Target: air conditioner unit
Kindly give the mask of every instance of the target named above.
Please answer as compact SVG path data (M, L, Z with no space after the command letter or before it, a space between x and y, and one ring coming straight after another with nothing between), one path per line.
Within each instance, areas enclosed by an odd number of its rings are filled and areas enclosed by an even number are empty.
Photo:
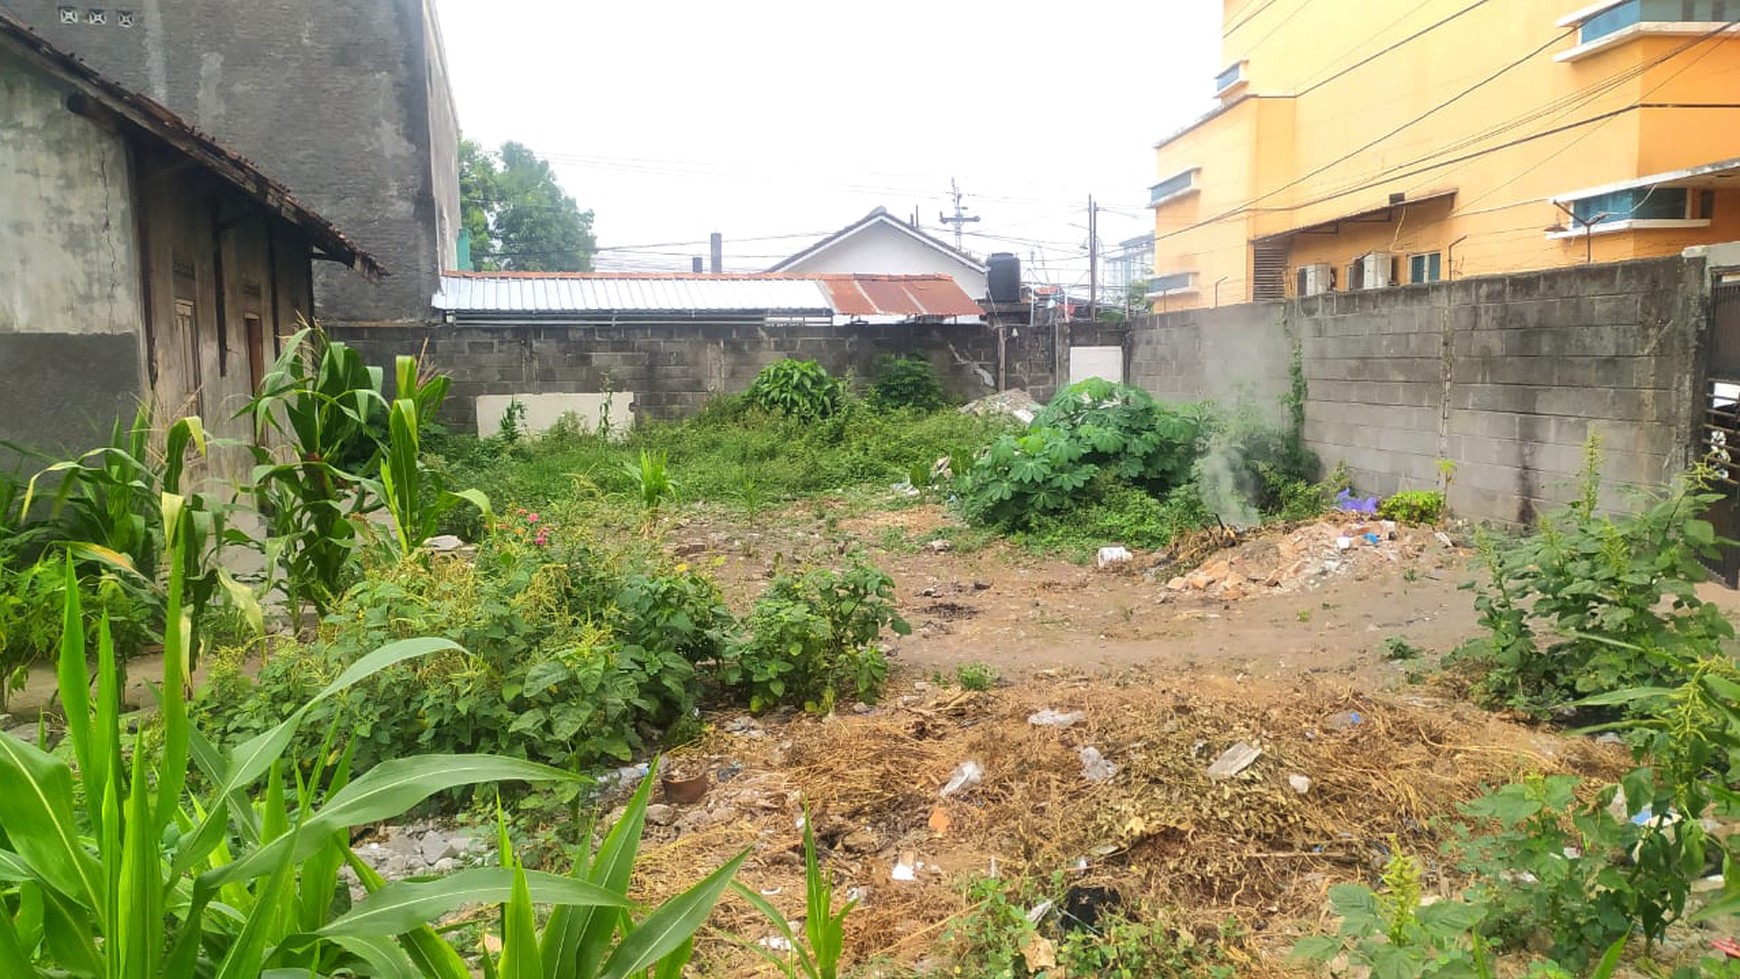
M1333 286L1333 268L1327 262L1298 267L1296 271L1296 294L1301 297L1318 295L1330 291Z
M1393 253L1383 252L1371 252L1359 259L1358 263L1360 267L1359 288L1366 289L1376 289L1387 288L1395 284L1395 272L1396 258Z

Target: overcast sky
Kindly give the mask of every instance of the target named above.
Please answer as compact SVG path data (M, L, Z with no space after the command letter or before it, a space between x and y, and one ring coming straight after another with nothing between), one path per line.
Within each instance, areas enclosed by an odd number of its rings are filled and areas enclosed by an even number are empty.
M980 216L964 243L974 253L1009 250L1040 262L1028 277L1069 282L1085 277L1086 199L1091 192L1102 205L1100 239L1105 247L1152 229L1145 189L1155 180L1153 142L1205 110L1219 57L1219 3L1214 0L1082 0L1046 4L949 0L887 0L872 4L751 0L734 3L628 0L437 0L463 132L490 147L516 139L552 161L567 192L596 214L600 269L688 269L689 255L704 254L708 232L723 232L728 270L758 270L881 205L903 218L917 209L924 229L952 238L936 219L949 208L950 177L958 181L968 213Z

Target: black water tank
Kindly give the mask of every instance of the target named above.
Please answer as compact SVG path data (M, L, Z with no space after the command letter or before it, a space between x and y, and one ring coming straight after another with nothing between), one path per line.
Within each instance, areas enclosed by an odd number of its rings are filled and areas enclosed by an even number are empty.
M992 253L988 260L988 287L989 299L993 302L1018 302L1020 298L1021 275L1019 259L1014 253Z

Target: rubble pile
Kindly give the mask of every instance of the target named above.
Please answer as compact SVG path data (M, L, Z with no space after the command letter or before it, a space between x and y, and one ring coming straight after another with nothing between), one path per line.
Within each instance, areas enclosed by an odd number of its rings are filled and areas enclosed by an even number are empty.
M1168 579L1165 586L1171 592L1196 593L1222 601L1235 601L1263 593L1283 593L1315 587L1325 579L1345 575L1360 577L1384 566L1416 561L1430 548L1450 547L1449 538L1426 529L1403 527L1393 521L1364 518L1357 514L1341 513L1333 518L1295 527L1277 536L1258 536L1242 544L1222 549L1194 570Z

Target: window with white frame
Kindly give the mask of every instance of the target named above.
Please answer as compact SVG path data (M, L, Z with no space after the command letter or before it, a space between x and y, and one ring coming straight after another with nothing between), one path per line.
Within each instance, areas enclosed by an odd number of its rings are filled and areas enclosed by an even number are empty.
M1150 188L1150 207L1155 207L1184 196L1198 190L1197 178L1201 168L1192 167L1161 181Z
M1153 276L1148 280L1146 294L1149 297L1165 296L1193 291L1195 272L1178 272Z
M1426 283L1442 281L1442 254L1438 252L1415 254L1410 257L1410 283Z

